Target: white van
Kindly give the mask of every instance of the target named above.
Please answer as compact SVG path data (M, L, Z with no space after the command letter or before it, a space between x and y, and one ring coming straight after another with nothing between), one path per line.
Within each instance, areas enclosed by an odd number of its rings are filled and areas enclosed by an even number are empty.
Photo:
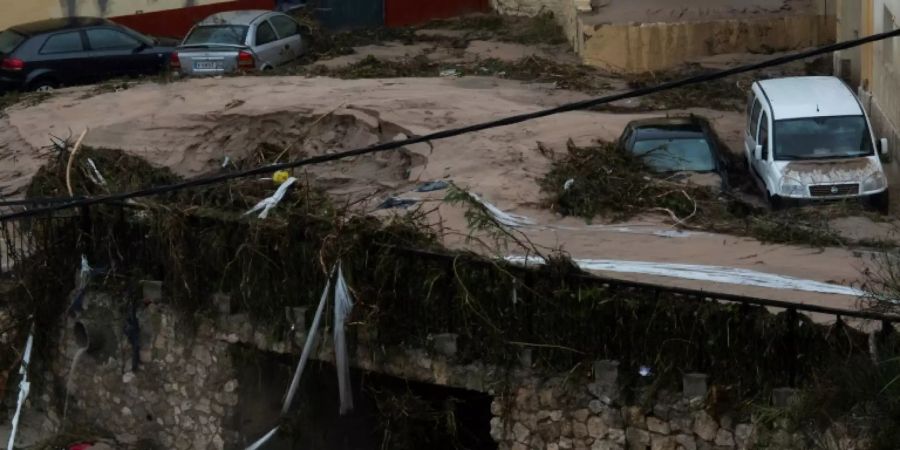
M853 92L840 80L834 77L793 77L760 81L753 83L748 105L748 119L745 137L745 148L749 168L760 188L766 193L773 208L779 207L787 200L823 200L857 198L865 199L880 210L886 210L888 205L888 185L876 149L884 156L888 156L888 142L883 138L877 147L867 115Z

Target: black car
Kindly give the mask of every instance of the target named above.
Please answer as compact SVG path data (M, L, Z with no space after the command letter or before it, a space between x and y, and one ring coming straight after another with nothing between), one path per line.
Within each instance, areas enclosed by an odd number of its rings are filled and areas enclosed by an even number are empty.
M726 181L726 162L717 140L705 120L694 117L665 117L633 121L628 124L619 141L620 147L640 157L651 170L661 173L713 173L720 176L724 188Z
M177 42L172 40L155 39L104 19L94 18L64 18L47 20L16 26L0 32L0 92L7 90L49 90L61 86L92 83L116 77L156 74L168 67L170 57Z

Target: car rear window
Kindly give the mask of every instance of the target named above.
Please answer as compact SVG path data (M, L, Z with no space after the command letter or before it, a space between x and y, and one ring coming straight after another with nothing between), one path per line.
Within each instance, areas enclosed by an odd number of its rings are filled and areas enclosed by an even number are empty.
M25 40L25 36L22 35L11 30L7 30L0 33L0 53L4 53L7 54L11 53Z
M218 25L214 26L204 26L196 27L186 38L183 45L225 44L238 45L243 45L248 30L247 26Z
M659 172L669 172L696 171L701 172L714 170L716 165L712 150L705 138L683 138L681 139L658 139L638 141L634 144L633 153L642 159L652 169Z

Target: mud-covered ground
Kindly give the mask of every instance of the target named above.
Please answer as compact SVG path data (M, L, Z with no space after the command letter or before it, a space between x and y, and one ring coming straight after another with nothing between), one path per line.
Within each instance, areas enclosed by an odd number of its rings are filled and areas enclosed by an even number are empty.
M52 158L51 136L71 139L87 129L86 146L119 149L187 177L345 150L527 112L671 78L679 74L658 74L622 79L579 65L573 54L540 22L520 22L514 32L492 18L434 24L425 28L375 36L368 42L356 39L318 48L314 61L305 61L265 75L169 81L123 82L61 90L50 96L30 97L0 114L0 197L21 198L34 173ZM792 300L855 306L854 290L823 287L818 282L861 287L871 262L871 248L814 248L804 245L769 245L748 237L676 228L668 215L649 211L620 224L602 217L589 224L582 219L561 217L548 208L539 182L566 151L567 140L583 146L616 139L628 121L662 115L692 113L707 117L722 141L734 154L740 154L745 120L742 112L743 94L753 77L808 73L812 66L799 64L711 85L618 103L593 111L575 112L380 154L316 166L295 173L365 214L404 214L404 209L377 209L389 196L416 200L416 207L430 208L450 247L472 247L463 208L441 202L447 191L420 193L413 190L424 181L444 180L476 193L502 213L516 214L525 219L514 226L542 249L561 249L610 276ZM864 216L836 217L829 225L853 241L881 241L893 239L893 227ZM765 55L725 55L685 69L695 71L760 59ZM525 251L513 246L506 249L476 247L478 251L516 255ZM657 271L635 263L654 263Z

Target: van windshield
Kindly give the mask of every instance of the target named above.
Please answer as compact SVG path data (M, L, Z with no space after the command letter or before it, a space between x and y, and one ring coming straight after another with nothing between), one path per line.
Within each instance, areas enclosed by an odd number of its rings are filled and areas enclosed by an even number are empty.
M848 158L874 155L873 145L867 124L864 116L845 116L843 117L831 117L809 118L776 121L774 125L774 156L776 160L824 159L833 158Z

